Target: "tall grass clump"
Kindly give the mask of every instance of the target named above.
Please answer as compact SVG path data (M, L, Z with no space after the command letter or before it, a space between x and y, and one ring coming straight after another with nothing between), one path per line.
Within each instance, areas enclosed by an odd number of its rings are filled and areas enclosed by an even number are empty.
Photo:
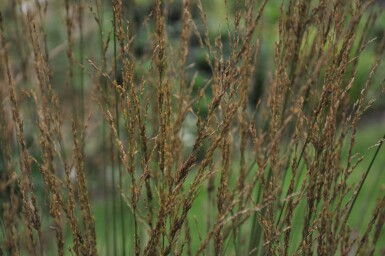
M385 137L376 136L369 150L358 148L359 135L365 128L361 120L371 108L383 109L384 77L382 73L385 43L383 1L365 0L286 0L205 1L197 0L169 1L101 1L45 1L14 0L0 4L0 220L0 255L381 255L384 251L385 194L379 183L378 163L383 159L382 145Z

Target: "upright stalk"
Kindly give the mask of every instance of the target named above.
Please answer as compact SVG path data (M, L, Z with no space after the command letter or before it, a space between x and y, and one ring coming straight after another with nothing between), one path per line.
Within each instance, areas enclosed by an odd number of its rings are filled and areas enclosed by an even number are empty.
M121 228L122 244L122 248L123 250L122 255L125 256L126 254L126 248L125 244L126 240L125 233L125 221L124 216L125 218L123 197L121 195L119 196L120 200L119 202L120 206L120 214ZM117 12L116 8L113 8L114 9L113 16L113 20L114 26L113 24L114 32L113 40L114 46L114 74L115 80L116 82L118 76L117 63L117 33L116 12ZM115 113L116 119L115 123L117 131L117 135L120 140L120 128L119 101L119 94L118 90L115 90ZM117 157L117 162L119 174L119 187L121 191L123 191L122 170L121 171L120 159L121 158ZM116 2L115 1L114 6L115 7L116 6ZM123 55L122 58L124 57Z

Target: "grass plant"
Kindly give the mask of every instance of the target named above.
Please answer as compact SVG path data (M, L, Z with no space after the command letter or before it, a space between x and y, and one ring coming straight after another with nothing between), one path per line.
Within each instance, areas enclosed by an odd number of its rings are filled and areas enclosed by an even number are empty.
M0 255L334 255L382 255L384 248L385 196L378 163L383 163L383 129L371 137L371 145L360 147L365 131L361 120L374 105L381 110L384 90L382 72L385 43L382 1L366 0L239 0L208 3L201 0L155 1L44 1L13 0L0 5ZM368 66L362 71L362 58Z

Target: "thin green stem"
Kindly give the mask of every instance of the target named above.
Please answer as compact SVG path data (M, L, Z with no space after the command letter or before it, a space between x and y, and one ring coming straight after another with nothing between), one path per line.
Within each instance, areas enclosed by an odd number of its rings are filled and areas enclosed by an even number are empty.
M119 199L120 197L119 205L120 203L120 214L121 228L122 244L122 248L123 250L122 255L125 256L126 254L126 248L125 244L126 240L125 233L125 218L124 203L123 198L120 194ZM113 39L114 47L114 72L115 82L118 76L117 61L117 41L116 37L117 37L116 11L115 9L113 17L114 27L114 35ZM116 124L117 135L119 139L120 137L120 124L119 103L120 105L119 93L117 89L115 91L115 111L116 121L115 126ZM117 162L119 174L119 187L121 191L124 191L123 187L122 174L121 166L119 157L117 157Z
M116 229L116 196L115 194L117 190L116 189L115 174L115 170L114 165L115 159L112 155L112 160L111 158L112 164L112 185L113 189L112 194L113 202L112 200L113 206L113 242L114 246L113 249L114 255L118 255L116 253L117 248ZM115 80L116 78L117 71L116 62L117 64L116 57L116 16L114 10L113 11L113 29L114 31L113 36L114 56L114 68ZM117 97L117 92L115 89L115 108L116 112L118 112L117 101L116 103ZM119 122L117 117L116 118L117 126L116 128L119 136ZM111 143L111 152L113 152L113 143ZM120 177L120 172L119 175Z
M355 193L354 198L350 206L346 216L346 221L349 219L351 212L355 204L357 198L360 193L364 183L365 183L367 177L380 150L382 146L385 139L385 133L378 145L375 153L365 173L363 178L360 183L356 195Z

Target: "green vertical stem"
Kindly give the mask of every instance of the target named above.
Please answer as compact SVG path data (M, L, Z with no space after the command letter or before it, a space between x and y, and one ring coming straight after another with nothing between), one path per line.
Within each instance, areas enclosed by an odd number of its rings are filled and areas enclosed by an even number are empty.
M102 129L102 142L103 140L102 150L103 164L102 162L103 182L103 196L106 203L105 202L104 209L104 221L105 227L104 225L104 230L106 249L106 255L110 254L109 253L109 223L108 219L109 208L107 204L108 200L107 201L108 196L107 177L107 156L105 153L108 149L106 145L107 145L107 141L106 126L105 122L103 120Z
M115 164L114 149L114 145L113 141L114 141L112 133L110 133L110 139L111 167L112 187L112 209L113 235L113 255L115 256L117 255L116 251L117 247L116 232L116 198L115 194L116 190L115 175L114 176Z
M117 243L116 236L116 198L115 193L116 193L115 172L115 165L114 163L115 159L113 155L112 154L111 158L112 172L111 171L112 179L112 194L113 214L113 254L116 256ZM114 53L114 69L115 79L117 74L116 59L116 19L114 9L113 12L113 26L114 34L113 32ZM116 128L119 135L119 122L117 117L116 116L117 121L116 122L117 126ZM113 144L111 139L111 153L113 154ZM115 89L115 104L117 99L117 93ZM116 104L115 109L117 113L118 108Z
M125 221L124 216L125 218L123 197L121 195L119 196L120 200L119 202L120 206L121 233L122 239L122 248L123 250L122 255L125 256L126 254L126 248L125 244L126 240L125 233ZM115 10L113 14L114 30L114 35L113 39L114 45L114 72L115 82L118 76L117 63L117 43L116 36L117 32L116 15ZM118 90L115 90L115 107L116 123L115 123L117 131L118 138L120 138L120 124L119 117L120 119L119 110L119 94ZM121 190L122 191L123 191L122 170L121 171L120 159L121 158L117 157L117 162L119 174L119 186Z
M108 196L107 175L108 177L107 168L107 154L103 153L108 151L107 142L107 129L106 124L103 120L102 125L102 137L103 145L102 143L103 161L102 165L103 179L103 190L104 198L105 202L108 202ZM96 0L97 7L101 8L98 11L99 24L100 47L102 62L102 72L105 73L107 68L106 58L104 48L103 32L104 16L104 7L103 0L98 3ZM106 203L104 210L104 225L105 245L106 243L105 251L105 255L109 255L110 251L109 234L109 220L108 216L110 208ZM108 103L108 97L107 82L106 78L102 76L101 79L103 93L102 98L103 102L107 107Z

